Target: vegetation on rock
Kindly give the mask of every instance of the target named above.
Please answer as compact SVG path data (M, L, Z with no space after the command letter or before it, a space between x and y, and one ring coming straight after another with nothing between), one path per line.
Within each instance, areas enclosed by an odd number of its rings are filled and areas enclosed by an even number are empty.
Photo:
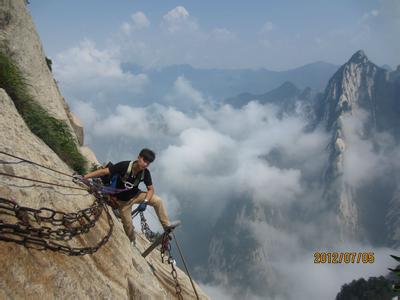
M18 67L8 56L0 52L0 88L3 88L12 99L18 111L25 121L27 125L33 133L41 139L65 162L74 170L82 174L85 172L85 167L86 161L79 151L72 134L64 121L57 119L52 116L41 106L33 100L27 89L27 83Z
M392 289L392 282L381 275L380 277L370 277L367 281L363 278L357 280L353 280L351 283L343 285L340 292L336 297L336 300L356 300L360 299L371 300L389 300L393 298L396 294Z

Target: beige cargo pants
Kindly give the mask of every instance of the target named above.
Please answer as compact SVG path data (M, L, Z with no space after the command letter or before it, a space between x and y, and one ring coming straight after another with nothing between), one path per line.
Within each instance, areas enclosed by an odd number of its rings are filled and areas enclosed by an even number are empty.
M140 192L139 194L128 201L117 201L119 209L124 230L127 236L129 237L130 241L135 241L135 234L134 227L132 221L131 213L133 204L138 204L142 202L145 198L146 194L145 192ZM162 201L160 197L153 193L153 197L149 200L147 204L153 207L155 211L162 226L165 227L170 224L165 208Z

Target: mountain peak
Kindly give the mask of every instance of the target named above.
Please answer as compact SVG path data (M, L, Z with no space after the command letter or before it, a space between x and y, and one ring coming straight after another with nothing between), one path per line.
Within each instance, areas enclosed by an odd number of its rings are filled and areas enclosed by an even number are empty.
M349 63L357 63L355 64L363 63L367 63L369 61L363 50L360 50L353 54L349 61Z

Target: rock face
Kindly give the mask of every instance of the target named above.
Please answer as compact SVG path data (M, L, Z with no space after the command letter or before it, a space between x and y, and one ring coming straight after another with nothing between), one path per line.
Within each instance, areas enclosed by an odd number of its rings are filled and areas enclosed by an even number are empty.
M32 19L26 8L26 2L22 0L13 1L9 0L4 0L0 2L0 15L3 19L1 23L0 46L1 51L12 58L24 75L28 85L30 94L34 97L35 101L39 102L50 114L58 119L69 121L67 114L67 106L57 87L50 70L47 65L44 52L41 45L39 37L36 32Z
M396 79L395 72L391 73L370 62L363 51L359 51L352 56L350 60L337 71L328 84L321 104L323 108L319 115L321 124L331 133L330 156L325 175L325 200L332 209L336 209L338 213L338 222L342 239L370 239L367 233L369 230L363 226L363 217L359 215L360 209L364 210L366 203L360 204L360 188L356 188L345 180L345 159L351 132L345 128L344 120L355 119L357 114L364 114L362 125L358 132L361 139L369 141L379 147L380 142L375 140L374 134L381 132L389 133L397 140L399 136L399 122L400 106L398 101L399 97L399 83ZM388 201L376 199L375 203L376 207L388 207ZM382 199L393 193L388 192ZM378 187L380 182L373 183Z
M175 285L169 264L160 262L160 254L157 249L145 259L140 254L150 243L139 233L137 249L131 246L119 220L112 213L112 218L114 225L111 237L96 253L79 256L69 256L56 251L42 251L10 242L0 241L0 264L2 271L0 283L0 299L6 299L176 299ZM24 0L1 1L0 2L0 39L1 49L15 60L29 82L34 99L53 115L69 123L68 111L45 61L41 46L30 17L26 9ZM12 100L3 89L0 89L0 137L1 151L30 160L68 174L72 174L72 170L41 140L30 131L16 109ZM38 209L45 207L67 213L74 213L92 205L94 197L85 191L53 186L0 175L0 199L12 199L22 206ZM27 177L47 182L75 187L70 178L8 156L0 153L0 173ZM81 234L67 241L59 241L67 247L94 247L109 231L109 224L104 210L95 224L87 233ZM196 299L188 277L178 268L177 275L184 299ZM0 210L0 222L8 223L11 217ZM196 286L200 299L209 298ZM25 224L23 215L19 221ZM1 237L8 235L2 230ZM41 226L38 222L30 226Z
M46 59L42 46L31 17L26 8L26 1L22 0L13 1L9 0L2 0L0 4L0 50L12 59L22 72L27 83L28 91L31 96L55 118L65 121L70 128L79 145L83 146L83 128L80 123L69 110L68 106L61 94L48 65ZM92 158L88 157L89 162Z

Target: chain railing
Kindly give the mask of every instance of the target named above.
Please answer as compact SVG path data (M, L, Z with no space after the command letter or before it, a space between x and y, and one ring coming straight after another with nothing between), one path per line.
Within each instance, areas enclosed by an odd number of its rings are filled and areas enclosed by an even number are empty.
M14 222L8 222L2 219L0 221L0 240L20 244L28 248L32 248L40 250L49 250L61 252L65 254L73 256L91 254L95 252L108 241L112 233L113 225L112 219L105 205L100 201L96 200L91 207L81 210L76 213L66 213L46 208L34 209L27 207L19 206L15 201L3 198L0 198L0 215L4 215L8 219L12 218ZM96 223L99 219L103 211L105 212L109 227L107 234L94 246L80 248L62 244L55 241L69 241L74 237L88 232ZM43 223L52 225L55 227L42 226Z
M171 246L170 241L172 238L167 231L163 235L161 245L161 260L163 264L166 256L167 258L168 265L169 263L171 267L171 274L173 279L175 283L175 287L176 295L178 299L183 300L182 291L182 289L178 281L177 271L176 270L175 265L176 263L172 255L171 250Z
M157 237L157 233L153 232L150 228L144 215L144 214L143 210L142 212L139 212L141 221L141 230L142 232L149 241L155 241L153 240Z

